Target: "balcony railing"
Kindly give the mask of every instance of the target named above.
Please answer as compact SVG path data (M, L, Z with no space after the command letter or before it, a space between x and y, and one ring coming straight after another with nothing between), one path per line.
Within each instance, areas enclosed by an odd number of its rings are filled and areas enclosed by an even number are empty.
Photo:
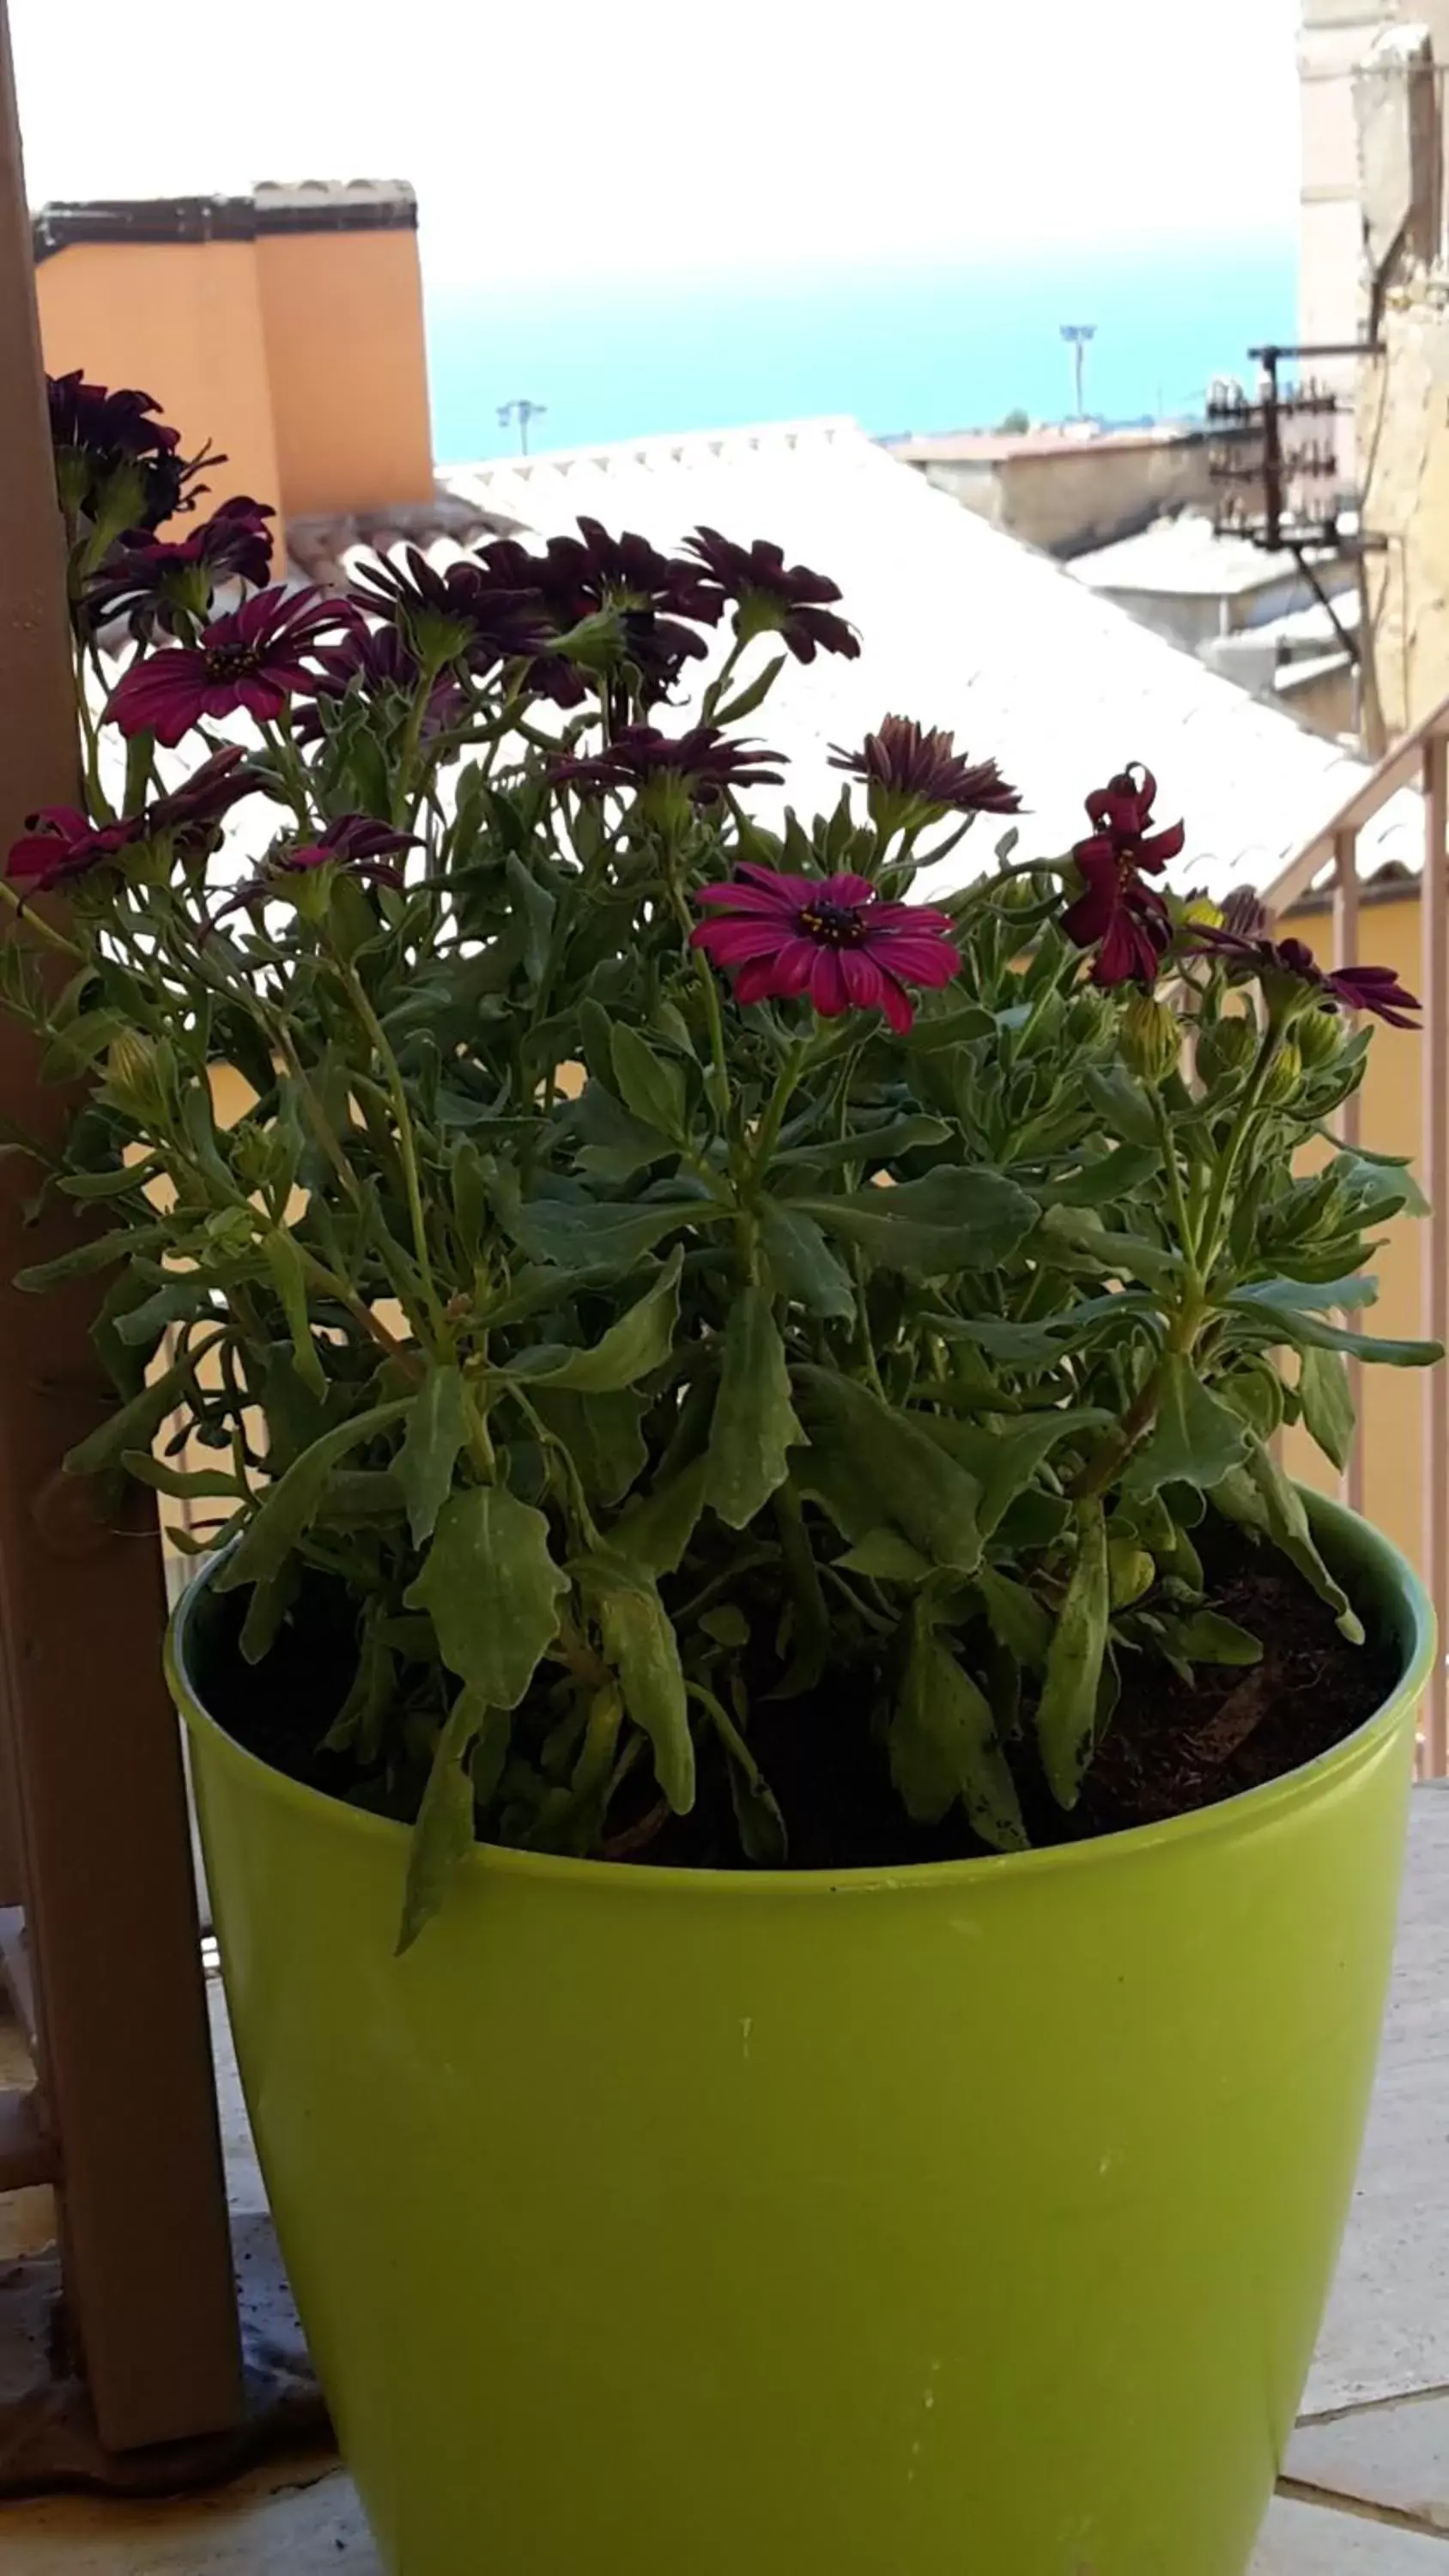
M1361 831L1397 792L1418 783L1423 797L1423 864L1420 891L1421 960L1419 990L1423 1005L1420 1177L1431 1206L1422 1238L1421 1329L1425 1337L1449 1343L1449 854L1449 702L1448 696L1388 753L1334 817L1302 847L1271 889L1269 902L1276 916L1292 908L1332 869L1334 968L1357 962L1359 927L1358 839ZM1435 1606L1442 1641L1449 1626L1449 1368L1441 1364L1428 1373L1422 1405L1420 1471L1423 1501L1421 1568ZM1426 1698L1420 1760L1425 1777L1449 1775L1449 1715L1443 1647ZM1344 1480L1345 1499L1356 1508L1361 1505L1365 1461L1362 1435ZM1348 1103L1343 1122L1344 1142L1355 1143L1359 1132L1359 1101Z

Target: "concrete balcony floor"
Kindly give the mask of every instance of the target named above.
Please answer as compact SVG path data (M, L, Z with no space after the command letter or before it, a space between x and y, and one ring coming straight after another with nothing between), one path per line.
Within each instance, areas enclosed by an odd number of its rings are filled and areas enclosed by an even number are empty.
M1388 2031L1367 2147L1334 2294L1283 2478L1248 2576L1449 2576L1449 1820L1449 1783L1415 1792L1408 1878ZM346 2576L382 2576L347 2474L333 2457L316 2453L277 2459L236 2484L203 2496L142 2505L60 2497L0 2506L0 2564L22 2576ZM239 2091L218 1980L211 1985L232 2203L240 2211L262 2207L261 2187ZM0 2199L0 2259L43 2241L50 2217L45 2194ZM0 2025L0 2076L5 2075L5 2030Z

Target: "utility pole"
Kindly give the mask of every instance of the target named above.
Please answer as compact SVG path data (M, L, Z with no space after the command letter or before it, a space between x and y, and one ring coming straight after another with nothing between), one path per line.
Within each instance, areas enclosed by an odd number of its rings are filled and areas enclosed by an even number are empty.
M1085 361L1087 348L1096 336L1097 325L1093 324L1065 324L1060 327L1060 337L1071 348L1072 354L1075 400L1075 416L1079 421L1086 417L1084 397Z
M518 426L521 455L528 456L528 434L530 421L545 415L548 406L527 398L515 398L499 406L497 417L500 425L506 427L516 420Z

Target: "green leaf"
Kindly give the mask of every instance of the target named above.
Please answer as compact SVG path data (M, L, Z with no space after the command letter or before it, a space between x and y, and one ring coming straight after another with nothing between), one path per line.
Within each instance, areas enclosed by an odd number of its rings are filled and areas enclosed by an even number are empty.
M796 1205L766 1200L760 1210L761 1241L777 1291L817 1315L845 1321L855 1313L855 1290L849 1274L831 1248L819 1225Z
M749 1643L752 1628L745 1614L735 1603L724 1602L700 1614L698 1625L713 1641L731 1649L740 1649Z
M1023 1850L1028 1843L1014 1781L985 1695L934 1633L928 1617L918 1610L912 1622L911 1641L902 1687L889 1731L889 1755L893 1781L909 1814L917 1823L939 1823L959 1797L977 1834L994 1849Z
M128 1450L122 1453L120 1463L127 1473L153 1490L182 1500L222 1498L238 1504L246 1499L246 1490L232 1474L205 1470L179 1471L145 1451Z
M1249 1352L1243 1362L1217 1381L1215 1391L1223 1402L1261 1439L1271 1439L1282 1425L1284 1406L1282 1384L1271 1364L1260 1356Z
M555 898L516 853L509 852L505 859L505 870L510 887L518 900L518 914L524 924L523 968L528 983L536 988L544 974L556 908Z
M871 1186L831 1198L803 1197L792 1204L830 1233L858 1247L878 1266L919 1278L940 1277L963 1269L994 1268L1009 1257L1038 1221L1036 1202L1003 1175L984 1168L942 1165L920 1179L891 1186Z
M1150 1438L1129 1462L1122 1480L1122 1492L1135 1496L1151 1495L1167 1484L1181 1482L1206 1491L1244 1460L1249 1438L1240 1416L1206 1389L1190 1361L1179 1354L1168 1354L1161 1363L1161 1383L1155 1424Z
M1125 1142L1066 1176L1041 1184L1038 1194L1052 1203L1088 1208L1116 1204L1130 1195L1161 1168L1162 1155L1155 1146Z
M1109 1571L1105 1524L1100 1501L1086 1497L1074 1507L1079 1542L1077 1557L1052 1638L1036 1721L1043 1766L1051 1793L1065 1810L1075 1806L1094 1745L1096 1715L1109 1629Z
M917 1585L931 1578L935 1570L930 1560L915 1548L895 1529L880 1526L835 1560L839 1568L877 1581Z
M139 1189L162 1170L161 1164L154 1155L136 1163L95 1171L59 1175L57 1186L62 1193L85 1202L110 1200ZM7 1145L6 1150L22 1150Z
M717 728L739 723L758 709L770 692L784 667L788 656L782 652L769 660L753 679L745 685L722 706L715 709L710 720Z
M106 1418L91 1434L68 1453L64 1462L67 1472L80 1475L97 1473L117 1464L127 1450L147 1450L166 1417L176 1409L189 1388L201 1349L193 1349Z
M568 1448L590 1500L609 1507L618 1506L648 1462L649 1452L642 1428L646 1399L631 1390L585 1394L551 1386L537 1388L531 1399L542 1420Z
M1360 1273L1322 1283L1304 1283L1280 1277L1235 1289L1228 1302L1240 1312L1263 1306L1275 1313L1297 1314L1356 1310L1376 1303L1380 1286L1375 1275Z
M474 1692L466 1688L458 1694L438 1741L410 1843L397 1956L405 1953L439 1909L456 1874L475 1842L475 1789L467 1764L484 1712Z
M805 1437L793 1407L784 1347L767 1289L751 1284L736 1294L726 1327L720 1381L709 1434L707 1500L731 1528L742 1529L753 1519L788 1474L788 1451Z
M616 1086L627 1109L644 1124L674 1139L685 1135L685 1098L683 1077L679 1067L657 1054L637 1030L622 1022L612 1026L611 1057Z
M654 1585L611 1552L582 1560L576 1569L580 1581L596 1601L605 1658L617 1673L629 1715L649 1738L659 1787L674 1813L689 1813L695 1798L694 1748L688 1721L686 1688L674 1628Z
M558 1633L558 1597L568 1590L568 1578L550 1556L548 1523L543 1513L519 1501L506 1487L495 1485L453 1493L441 1506L427 1559L404 1598L406 1606L429 1613L444 1662L486 1706L510 1709L521 1703L539 1663Z
M1437 1342L1388 1339L1325 1324L1318 1316L1298 1311L1278 1299L1243 1291L1231 1294L1225 1302L1229 1310L1269 1319L1278 1336L1300 1348L1339 1352L1367 1361L1399 1367L1432 1366L1445 1355Z
M789 1148L773 1157L774 1165L786 1170L799 1166L822 1171L851 1163L886 1163L913 1148L940 1144L952 1133L946 1122L928 1115L911 1113L883 1120L873 1127Z
M406 1398L368 1409L313 1441L270 1488L235 1549L220 1566L212 1582L218 1593L270 1579L279 1571L292 1548L317 1515L331 1471L353 1451L400 1419L408 1409Z
M1048 1252L1055 1243L1086 1255L1115 1276L1140 1280L1150 1288L1160 1289L1174 1285L1179 1270L1178 1256L1145 1238L1109 1229L1099 1224L1090 1212L1055 1203L1043 1212L1041 1223Z
M1201 1609L1185 1618L1166 1618L1161 1622L1167 1650L1180 1661L1190 1665L1198 1662L1222 1666L1252 1666L1262 1661L1263 1644L1235 1622L1209 1609Z
M612 1527L608 1536L608 1547L654 1578L677 1570L703 1510L709 1471L708 1455L700 1455L662 1485L635 1502Z
M638 1301L604 1333L598 1343L585 1350L550 1344L521 1352L508 1365L505 1375L586 1393L611 1393L628 1387L669 1359L678 1315L678 1295L683 1253L677 1245L654 1283Z
M726 1212L709 1201L693 1196L681 1199L650 1199L621 1204L578 1199L540 1198L516 1208L505 1221L511 1237L531 1259L573 1271L622 1272L630 1270L667 1235L682 1226L716 1222Z
M574 1157L581 1168L607 1181L626 1181L647 1167L671 1156L677 1149L657 1130L632 1117L599 1078L591 1078L574 1107L572 1125L585 1140Z
M835 1517L828 1485L833 1467L839 1464L853 1489L866 1500L865 1526L840 1524L856 1544L887 1518L934 1563L965 1573L973 1573L981 1557L978 1482L922 1429L858 1382L809 1365L794 1372L805 1426L826 1470L823 1483L813 1454L795 1462L794 1477L802 1492L816 1491Z
M947 1339L976 1345L993 1357L1030 1367L1050 1366L1091 1338L1099 1328L1114 1329L1136 1314L1156 1314L1156 1303L1140 1291L1119 1291L1083 1300L1042 1320L1019 1321L987 1316L931 1315L931 1327Z
M1338 1355L1310 1346L1301 1351L1298 1392L1305 1424L1318 1445L1340 1471L1346 1469L1353 1443L1355 1418L1346 1362Z
M1027 1586L983 1564L975 1578L975 1587L994 1637L1020 1665L1033 1669L1044 1669L1054 1628L1048 1612Z
M93 1274L122 1259L133 1259L142 1252L150 1253L162 1247L167 1239L167 1230L157 1225L139 1229L115 1228L87 1236L64 1253L15 1272L13 1286L28 1293L43 1293L73 1278Z
M1106 1124L1133 1146L1156 1149L1158 1141L1155 1120L1148 1095L1121 1070L1107 1071L1089 1066L1083 1069L1082 1078L1088 1097Z
M990 1430L954 1425L947 1445L978 1480L982 1489L978 1515L983 1534L992 1534L1019 1493L1029 1485L1038 1467L1062 1442L1112 1425L1116 1417L1100 1408L1055 1406L1008 1423L997 1422Z
M409 1405L404 1438L394 1466L408 1510L410 1536L415 1547L431 1539L441 1507L452 1487L455 1465L468 1437L466 1405L462 1375L456 1365L432 1363L423 1384Z
M320 1397L326 1397L327 1379L310 1325L305 1270L299 1249L292 1235L282 1227L271 1228L263 1239L263 1253L284 1310L299 1376Z
M1245 1468L1231 1472L1212 1492L1212 1503L1227 1519L1269 1538L1300 1571L1316 1593L1333 1609L1340 1632L1352 1643L1363 1643L1365 1632L1345 1592L1333 1577L1316 1547L1303 1498L1263 1444L1252 1442Z

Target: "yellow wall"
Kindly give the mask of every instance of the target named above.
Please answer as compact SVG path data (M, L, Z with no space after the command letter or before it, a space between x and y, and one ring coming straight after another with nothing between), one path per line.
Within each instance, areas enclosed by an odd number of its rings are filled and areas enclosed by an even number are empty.
M255 247L251 242L73 244L39 263L36 277L45 365L53 375L81 367L89 380L113 387L138 387L155 396L164 417L181 431L183 452L194 452L209 440L227 455L227 463L207 473L210 502L241 493L273 506L282 498Z
M411 230L379 229L352 232L275 232L258 235L256 252L281 488L287 516L349 512L427 498L434 489L418 241Z
M153 395L191 453L210 440L229 460L208 473L209 504L241 492L277 509L279 524L294 516L339 514L429 498L434 488L420 273L415 234L406 228L261 232L244 241L72 243L40 262L36 276L45 364L56 375L80 366L92 382L140 387Z
M1360 1436L1365 1475L1365 1512L1418 1563L1422 1521L1421 1430L1425 1382L1421 1372L1378 1367L1363 1371ZM1361 1141L1377 1151L1422 1156L1422 1044L1416 1035L1373 1023L1374 1037L1361 1111ZM1366 1330L1402 1338L1422 1334L1420 1283L1425 1228L1405 1218L1385 1230L1387 1246L1372 1264L1380 1283L1380 1301L1362 1318ZM1419 907L1416 891L1401 899L1366 902L1362 908L1359 947L1363 960L1393 966L1411 991L1421 990ZM1301 1432L1289 1435L1285 1460L1293 1473L1329 1491L1337 1487L1334 1472ZM1331 924L1323 911L1287 918L1284 927L1307 941L1324 962L1331 955Z

